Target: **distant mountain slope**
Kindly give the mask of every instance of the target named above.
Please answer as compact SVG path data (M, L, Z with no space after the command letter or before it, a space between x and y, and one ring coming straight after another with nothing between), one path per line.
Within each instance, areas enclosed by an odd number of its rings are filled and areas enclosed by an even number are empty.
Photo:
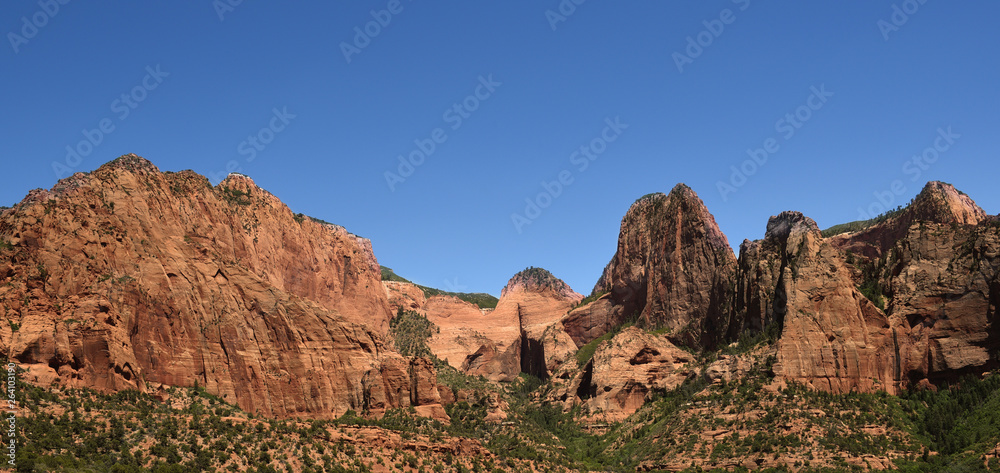
M474 304L483 309L491 309L496 307L499 299L487 293L470 293L450 292L426 286L414 284L424 292L424 296L428 298L437 295L453 296L470 303ZM411 281L398 275L390 268L381 265L381 277L382 281L390 281L412 283Z

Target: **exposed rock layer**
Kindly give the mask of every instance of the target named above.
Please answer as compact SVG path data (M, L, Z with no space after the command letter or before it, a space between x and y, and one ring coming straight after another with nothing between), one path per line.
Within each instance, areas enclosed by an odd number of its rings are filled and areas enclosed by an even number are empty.
M557 322L584 297L541 268L530 268L513 276L503 290L496 309L486 312L482 311L475 305L452 296L433 296L424 300L415 285L407 283L384 282L392 307L421 312L438 328L429 341L429 346L433 354L454 367L472 375L481 375L496 381L512 381L522 371L546 378L554 367L576 349L575 343Z
M735 277L736 258L726 238L698 196L687 186L679 184L668 194L650 194L635 202L622 220L617 252L607 266L593 292L609 292L618 317L631 318L634 314L647 326L667 329L673 342L695 348L712 348L736 335L740 327L731 319L732 283Z
M37 190L0 218L0 310L11 323L0 328L0 349L27 367L36 378L104 389L146 389L151 385L204 386L210 392L249 411L275 416L335 417L350 409L380 409L436 401L433 377L385 347L382 337L388 326L390 312L370 243L339 228L294 215L285 205L244 176L232 175L216 187L194 172L163 173L143 158L128 154L89 174L79 173L58 183L51 191Z
M633 413L656 392L663 392L677 387L692 375L688 365L694 358L691 354L676 347L664 337L651 334L635 327L630 327L598 346L591 360L587 360L584 366L577 367L577 360L571 360L555 373L557 380L566 380L557 383L557 388L549 395L550 399L562 402L568 407L581 405L592 414L601 414L606 420L619 421Z

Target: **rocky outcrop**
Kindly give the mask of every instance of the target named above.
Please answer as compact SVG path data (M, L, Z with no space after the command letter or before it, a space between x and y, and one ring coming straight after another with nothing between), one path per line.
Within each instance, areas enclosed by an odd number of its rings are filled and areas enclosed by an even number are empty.
M444 360L457 369L461 369L463 364L469 356L485 345L492 343L490 337L496 328L490 327L485 323L487 319L475 304L470 303L453 296L438 295L430 298L424 306L423 310L429 320L439 328L432 336L428 343L431 352L440 359Z
M433 380L425 371L409 369L412 362L387 349L383 339L391 315L370 243L335 226L321 224L293 213L277 199L244 176L232 175L214 188L207 179L192 172L163 173L143 158L128 154L88 174L78 173L47 191L37 190L0 218L0 310L6 320L0 332L0 349L30 370L28 379L53 380L72 386L144 390L154 385L200 386L245 410L271 416L336 417L348 410L376 410L433 401Z
M391 311L394 315L400 309L418 311L422 310L427 300L423 291L416 285L408 282L390 281L382 281L382 282Z
M965 373L978 373L996 366L1000 339L996 317L998 276L1000 268L997 220L987 215L970 197L946 183L932 181L927 184L908 206L885 217L878 222L860 231L833 236L829 241L846 252L859 270L856 275L857 283L870 285L883 295L887 314L895 327L901 327L896 334L900 382L909 385L930 385L952 380Z
M635 315L646 326L667 329L673 342L694 348L711 348L734 337L740 328L732 318L732 284L736 269L736 258L725 237L701 200L689 187L679 183L669 194L650 194L635 202L622 220L617 252L607 266L594 289L594 293L609 292L618 317L630 318Z
M611 294L603 294L595 300L570 311L561 321L562 328L571 338L578 347L609 332L624 320L622 306L614 303Z
M910 386L927 386L953 380L965 373L980 373L997 365L1000 336L996 321L1000 274L1000 228L966 196L947 184L929 183L913 204L878 224L859 232L823 239L812 221L796 212L786 212L771 219L765 239L757 242L745 242L741 247L736 306L747 330L761 330L772 323L780 325L775 372L780 378L835 392L884 390L892 394Z
M598 346L591 360L587 361L584 366L577 369L575 360L562 366L556 374L557 378L568 379L568 382L560 383L549 396L552 400L564 403L567 408L581 404L591 415L599 415L608 421L620 421L637 410L656 392L663 392L677 387L693 374L688 365L695 359L691 354L675 346L664 337L651 334L635 327L629 327Z
M920 221L944 224L969 225L977 225L990 219L987 215L969 196L954 188L951 184L935 181L927 182L923 189L907 207L881 217L881 221L860 231L836 235L830 238L832 244L842 249L867 258L881 258L900 240L905 237L913 224Z
M494 347L476 355L476 364L468 364L468 373L476 375L482 375L495 380L513 380L521 371L544 379L549 377L548 364L543 335L550 326L557 323L572 308L582 300L583 296L573 291L570 287L547 271L540 268L528 268L512 277L502 292L496 309L487 316L488 323L495 327L492 334L486 336L494 342ZM550 331L549 335L566 340Z
M979 225L941 224L925 222L912 225L904 238L896 243L887 258L888 288L888 312L907 329L899 333L901 371L905 379L914 384L926 380L933 384L953 381L963 374L978 374L997 367L1000 354L1000 322L997 311L1000 306L1000 226L993 222L985 222Z
M845 263L842 252L823 239L814 221L797 212L785 212L769 220L763 242L743 243L740 262L742 279L738 284L741 301L745 301L745 326L752 328L777 323L780 329L774 373L782 379L833 392L868 391L879 389L895 392L899 388L894 329L899 329L870 301L856 288L852 272Z

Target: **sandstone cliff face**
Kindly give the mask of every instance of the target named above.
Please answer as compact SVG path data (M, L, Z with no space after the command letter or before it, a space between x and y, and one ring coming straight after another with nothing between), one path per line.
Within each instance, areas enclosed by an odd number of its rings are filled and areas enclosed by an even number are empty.
M832 244L852 253L857 265L867 268L867 275L885 294L887 315L902 329L897 332L899 372L902 383L927 385L952 380L965 373L978 373L996 366L1000 339L996 318L998 276L1000 268L997 220L990 217L968 196L946 183L929 182L909 206L863 231L834 236L830 240Z
M549 396L551 400L562 402L568 408L579 404L590 414L600 416L607 421L620 421L636 411L656 392L667 391L677 387L694 374L688 364L695 360L692 355L669 342L666 338L651 334L635 327L629 327L600 345L585 366L578 368L574 359L560 367L556 374L556 379L564 379Z
M910 205L879 223L859 232L837 235L830 239L832 244L844 250L869 258L883 257L898 241L906 236L910 227L915 223L920 221L947 224L968 225L977 225L990 219L983 210L968 196L962 193L949 184L936 181L932 181L927 183L921 192L913 200Z
M485 323L487 319L475 304L470 303L453 296L438 295L429 298L423 308L429 321L435 324L441 330L434 334L428 342L429 348L439 359L444 360L457 369L461 369L462 365L469 356L491 341L489 335L493 334L495 327L490 327Z
M215 187L194 172L163 173L143 158L128 154L89 174L79 173L58 183L51 191L34 191L0 220L0 309L7 320L0 331L0 349L29 369L35 379L103 389L149 389L158 385L201 386L249 411L272 416L335 417L350 409L381 409L428 401L424 393L430 382L414 382L409 360L387 350L381 338L388 326L390 312L370 243L332 225L323 225L297 217L275 197L254 185L250 178L234 175Z
M609 292L614 305L619 307L617 316L628 318L636 314L645 326L669 328L671 341L695 348L711 348L735 336L740 328L732 318L732 295L737 261L725 237L699 197L687 186L679 184L668 194L652 194L642 198L632 205L622 221L617 251L595 287L594 292Z
M439 329L428 339L428 347L435 356L457 369L463 370L463 366L467 367L471 356L473 365L485 353L496 350L496 340L503 339L513 327L489 323L488 312L484 313L478 306L453 296L445 295L437 295L427 298L419 287L411 283L383 281L391 308L395 311L399 309L415 311L422 314ZM493 358L488 356L480 361L481 363ZM482 367L487 371L494 368Z
M570 287L542 268L529 268L513 276L501 293L501 297L495 310L488 315L488 323L495 327L492 339L496 345L492 360L481 356L477 359L486 362L479 366L469 365L469 374L480 374L494 380L513 380L521 371L544 379L549 376L548 366L552 360L547 360L543 335L548 328L558 322L574 306L582 300L583 296L573 291ZM566 340L550 331L551 336ZM560 330L557 326L551 330Z
M546 379L556 366L576 351L576 345L559 322L583 297L549 272L539 268L530 268L512 277L501 293L501 298L495 310L483 311L475 305L453 296L439 295L424 299L422 291L411 283L383 282L392 309L414 310L423 314L440 329L427 341L431 352L457 369L471 375L481 375L493 381L513 381L523 371Z
M390 281L382 281L390 309L392 314L396 313L398 309L418 311L422 310L427 300L422 290L414 284L406 282Z
M937 384L965 373L978 373L996 366L1000 337L996 322L997 283L1000 272L1000 228L972 200L949 185L931 181L908 207L863 231L822 239L813 222L795 211L772 217L764 240L741 244L735 306L746 330L759 331L773 323L781 327L775 371L780 377L832 392L884 390L893 394L908 386ZM880 309L857 288L866 285L886 309Z
M825 241L813 221L797 212L786 212L770 219L763 244L746 246L748 251L740 267L760 268L761 277L756 281L747 281L739 286L750 289L746 300L754 301L759 294L774 294L770 301L749 307L756 316L759 309L763 323L779 323L781 329L774 372L782 379L833 392L872 391L880 389L895 393L899 388L899 376L894 333L903 328L888 318L856 288L851 272L844 261L842 252ZM751 317L748 325L758 323ZM751 261L750 254L756 255L756 261ZM772 272L761 267L775 267Z
M1000 226L991 222L975 226L925 223L911 225L906 236L895 245L889 258L898 260L889 266L889 313L906 327L906 331L900 334L900 355L903 374L912 384L925 379L934 384L953 380L965 373L978 374L997 366L1000 352L1000 321L996 312L1000 304Z

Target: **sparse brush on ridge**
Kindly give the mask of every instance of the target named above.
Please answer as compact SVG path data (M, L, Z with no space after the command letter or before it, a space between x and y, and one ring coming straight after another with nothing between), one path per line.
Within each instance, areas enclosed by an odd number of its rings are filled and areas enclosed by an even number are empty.
M486 293L468 293L450 292L417 284L415 284L423 293L425 298L429 298L437 295L452 296L475 305L482 309L491 309L495 308L498 302L498 298ZM409 283L414 284L409 280L402 277L397 274L390 268L384 266L380 266L382 280Z
M597 291L592 294L588 296L583 299L570 310L572 310L584 306L593 302L605 295L608 291Z
M561 289L566 284L556 277L549 271L541 268L531 266L519 272L515 276L511 278L511 283L521 282L527 286L533 286L543 288Z
M845 223L832 226L822 231L821 235L826 238L845 233L851 233L861 231L888 220L898 215L907 208L903 206L898 206L897 208L883 213L869 220L862 220ZM910 204L914 201L911 199Z

